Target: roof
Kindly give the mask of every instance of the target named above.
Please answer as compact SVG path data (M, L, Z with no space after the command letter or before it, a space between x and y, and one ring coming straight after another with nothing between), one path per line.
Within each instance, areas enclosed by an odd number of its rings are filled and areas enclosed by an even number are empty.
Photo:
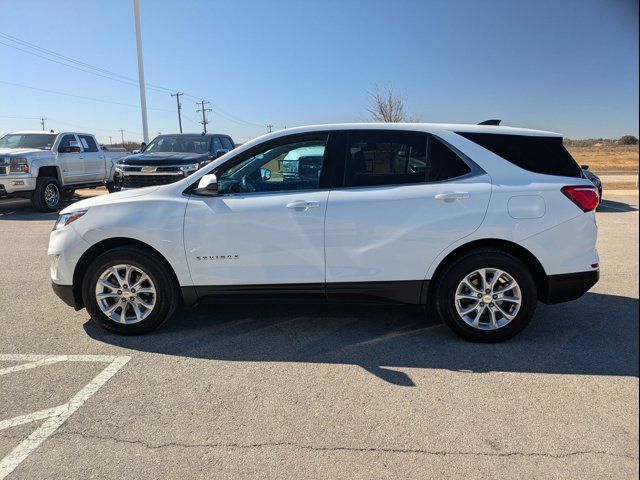
M215 136L225 136L230 137L230 135L229 134L221 133L212 133L208 132L204 134L202 132L198 133L192 133L187 132L183 133L163 133L156 136L202 136L206 137Z
M24 131L10 132L10 134L42 134L53 135L68 134L85 135L89 135L93 136L94 135L89 133L78 131L54 131L33 130L31 131Z
M375 130L379 129L386 130L413 130L429 132L445 131L458 132L469 132L537 136L563 136L557 133L539 130L505 126L482 125L472 124L449 124L427 123L387 123L365 122L363 123L347 123L331 124L313 125L290 128L285 131L288 133L301 133L322 130L329 130L362 129Z

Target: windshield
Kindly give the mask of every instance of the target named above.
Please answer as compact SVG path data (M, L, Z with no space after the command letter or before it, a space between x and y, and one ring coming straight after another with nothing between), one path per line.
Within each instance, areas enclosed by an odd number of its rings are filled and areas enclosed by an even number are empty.
M200 135L163 135L155 138L144 150L145 153L158 152L175 152L192 153L205 154L209 152L209 145L210 141L209 137L204 137Z
M6 135L0 139L0 148L31 148L45 150L50 150L52 147L57 135L53 134L39 134L10 134Z

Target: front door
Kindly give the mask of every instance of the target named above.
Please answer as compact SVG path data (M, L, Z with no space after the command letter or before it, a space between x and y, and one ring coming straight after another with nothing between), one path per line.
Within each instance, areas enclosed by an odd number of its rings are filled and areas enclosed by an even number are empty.
M292 136L253 149L231 159L215 171L218 178L219 195L214 197L191 195L185 215L184 235L186 255L194 284L202 289L199 294L243 292L276 290L311 292L323 297L325 277L324 242L324 219L329 191L323 184L322 173L328 134ZM305 164L313 163L317 168L293 168L301 162ZM285 175L285 166L291 171L296 170L295 175Z
M438 254L448 246L478 228L487 209L491 191L490 176L467 164L442 141L424 133L355 131L348 134L346 140L344 186L331 192L326 214L326 261L327 297L335 300L342 296L381 297L407 303L419 303L426 272Z

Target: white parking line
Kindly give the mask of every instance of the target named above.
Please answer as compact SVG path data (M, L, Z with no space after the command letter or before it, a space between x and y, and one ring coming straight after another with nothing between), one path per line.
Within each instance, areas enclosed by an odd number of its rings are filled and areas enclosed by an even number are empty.
M130 357L126 356L91 355L34 355L0 354L0 361L21 361L25 363L11 367L0 369L0 375L8 374L27 369L59 362L98 362L109 363L106 367L65 404L0 421L0 430L40 420L45 420L42 424L0 461L0 480L5 478L40 445L61 426L64 422L94 394L119 370L129 361Z

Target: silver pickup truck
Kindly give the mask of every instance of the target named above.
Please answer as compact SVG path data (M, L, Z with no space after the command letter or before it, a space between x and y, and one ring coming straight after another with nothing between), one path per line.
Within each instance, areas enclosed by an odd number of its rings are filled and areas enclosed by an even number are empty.
M62 204L63 196L71 196L76 188L106 186L110 191L114 191L114 181L115 163L128 153L103 151L93 135L79 132L66 132L25 131L7 134L0 139L0 197L20 197L29 198L36 210L45 212L58 210Z

